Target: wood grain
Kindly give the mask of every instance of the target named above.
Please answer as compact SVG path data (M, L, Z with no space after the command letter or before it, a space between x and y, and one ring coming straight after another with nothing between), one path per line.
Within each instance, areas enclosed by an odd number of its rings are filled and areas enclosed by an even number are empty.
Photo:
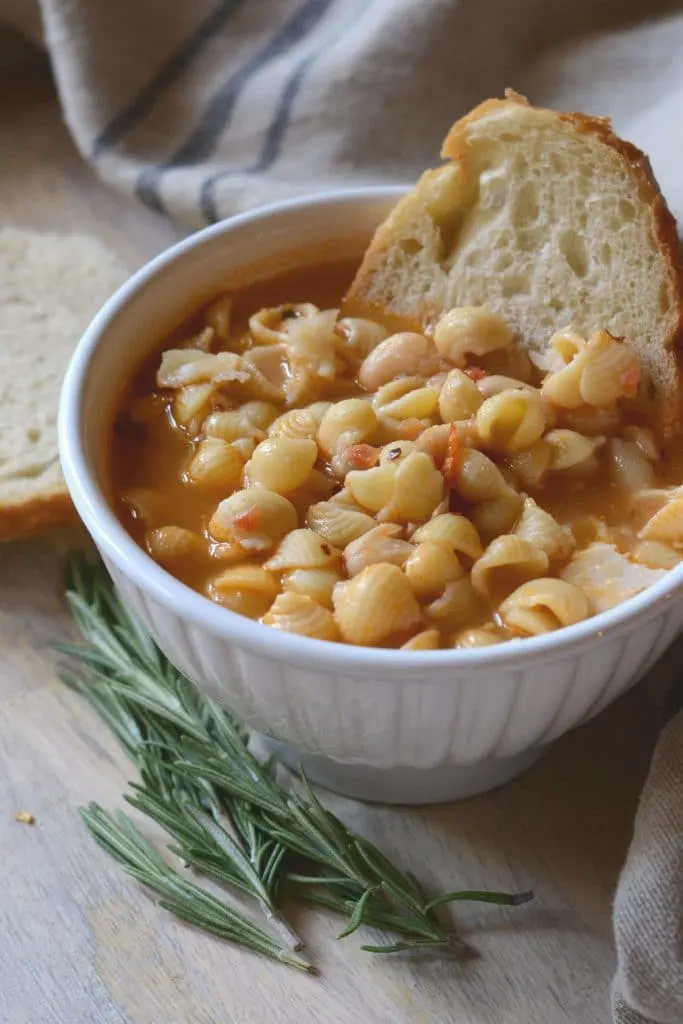
M607 1019L608 994L614 964L609 903L630 834L633 813L652 743L655 715L644 687L632 692L594 722L562 739L537 767L502 790L455 806L410 810L364 806L326 795L334 810L434 887L534 888L537 901L521 909L469 908L457 912L461 933L480 955L463 962L426 958L374 959L360 951L357 937L335 942L339 922L323 912L307 913L296 920L322 973L317 979L303 976L201 935L167 917L89 840L77 817L77 807L92 798L111 808L119 803L130 768L94 715L58 682L49 642L71 632L60 594L63 553L71 539L62 536L0 549L0 1020L9 1024L254 1024L268 1021L307 1024L599 1024ZM0 205L2 221L48 229L91 231L117 250L132 268L174 238L171 227L107 191L80 160L63 126L46 67L40 61L0 88ZM26 809L37 817L33 827L15 821L14 813Z

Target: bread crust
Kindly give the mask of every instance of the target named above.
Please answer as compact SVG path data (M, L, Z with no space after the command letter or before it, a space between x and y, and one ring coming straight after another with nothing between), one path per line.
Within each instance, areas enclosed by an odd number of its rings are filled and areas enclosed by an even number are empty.
M55 527L78 522L79 518L66 487L64 485L20 501L0 504L0 541L7 541L29 537Z
M661 192L647 155L632 143L617 136L613 130L610 118L587 115L579 112L557 112L542 108L537 108L571 126L580 132L592 135L614 150L625 162L639 197L651 210L653 230L670 272L672 306L677 306L678 320L667 341L666 348L677 348L683 346L683 245L679 239L676 220ZM498 109L504 109L512 105L531 106L529 99L508 88L504 100L490 99L480 104L452 126L442 145L441 156L445 159L461 162L466 160L467 151L466 130L469 125Z
M638 198L650 211L653 235L662 255L668 278L669 305L675 316L663 345L676 363L671 372L676 381L662 408L662 431L669 435L680 425L683 403L683 246L678 234L676 221L662 194L647 156L633 144L622 139L614 133L610 119L576 112L560 113L543 108L533 108L554 117L581 133L590 134L617 153L627 168ZM391 329L424 330L427 323L441 312L425 306L425 317L399 317L388 314L381 303L367 298L375 270L393 241L395 224L401 215L402 203L418 201L426 176L435 171L424 173L414 189L378 229L367 250L358 272L344 300L343 309L348 315L373 317L383 322ZM472 124L496 112L514 106L532 106L526 97L508 88L503 99L487 99L454 123L443 142L441 156L452 163L467 168L469 145L466 132Z

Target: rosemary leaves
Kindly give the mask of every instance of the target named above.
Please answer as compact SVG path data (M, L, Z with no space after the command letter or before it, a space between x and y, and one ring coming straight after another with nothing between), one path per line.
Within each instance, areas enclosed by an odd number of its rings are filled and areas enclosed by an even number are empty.
M366 924L394 936L384 944L362 946L371 953L391 953L426 947L448 950L458 941L438 920L437 908L453 901L468 900L517 905L531 898L531 893L513 894L461 891L429 898L413 875L401 871L369 841L354 833L320 803L304 776L301 791L284 787L278 780L274 762L258 760L249 749L247 732L231 715L208 698L171 665L118 598L103 567L74 554L70 562L66 596L84 645L59 644L57 648L80 664L80 671L63 671L61 679L88 699L136 766L139 774L125 800L160 826L170 838L168 849L188 870L221 886L226 898L221 899L170 865L145 839L125 814L109 815L94 803L80 812L95 841L120 862L124 870L160 897L160 906L204 930L301 970L313 969L300 952L302 945L281 912L283 894L336 911L349 918L338 938L347 937ZM249 898L266 919L267 930L259 926L229 894L233 892Z

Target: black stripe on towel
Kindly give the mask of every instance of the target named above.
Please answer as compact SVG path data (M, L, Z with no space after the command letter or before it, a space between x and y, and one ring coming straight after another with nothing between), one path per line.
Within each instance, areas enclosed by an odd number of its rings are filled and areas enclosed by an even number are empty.
M195 165L210 157L218 140L228 124L240 95L252 79L270 63L304 40L325 15L335 0L308 0L292 18L244 65L233 72L223 84L210 102L200 123L173 155L164 163L147 169L140 174L136 186L136 193L139 199L152 209L164 213L164 206L159 191L160 180L166 171L173 168Z
M292 107L309 67L319 54L311 54L299 63L285 85L273 119L268 128L261 154L256 162L249 166L224 170L211 176L202 184L199 202L201 213L209 224L219 219L216 203L215 184L222 179L238 173L261 173L270 167L278 157L285 132L290 120Z
M113 119L93 142L91 153L92 159L96 159L105 151L115 145L148 115L155 104L239 9L244 5L245 0L221 0L217 7L203 20L197 28L166 61L155 75L127 108L122 111Z
M215 186L220 180L238 174L259 174L269 169L279 156L285 133L290 123L292 109L310 66L332 47L322 46L302 59L295 67L284 87L271 122L268 128L260 155L256 161L250 165L223 169L207 178L201 186L199 203L201 212L208 223L212 223L219 219L215 191ZM351 17L328 36L331 46L335 45L345 36L349 29L357 26L359 18L369 10L375 0L363 0L353 9Z

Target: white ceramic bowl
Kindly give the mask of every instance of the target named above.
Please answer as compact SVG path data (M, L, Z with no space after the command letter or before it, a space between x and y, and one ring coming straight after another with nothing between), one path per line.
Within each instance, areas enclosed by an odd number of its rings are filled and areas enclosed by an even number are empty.
M103 452L115 401L137 365L189 311L227 286L248 281L256 272L311 260L358 255L374 227L387 213L402 190L382 188L332 194L274 205L200 231L151 261L111 298L93 321L76 350L64 382L59 424L61 460L71 494L121 593L174 664L271 741L278 754L292 766L302 761L313 779L331 788L363 799L410 803L436 802L468 796L504 782L532 763L549 742L601 710L643 675L683 627L683 568L614 610L557 633L483 649L410 653L321 642L273 630L219 607L170 576L134 543L112 512L104 493Z

